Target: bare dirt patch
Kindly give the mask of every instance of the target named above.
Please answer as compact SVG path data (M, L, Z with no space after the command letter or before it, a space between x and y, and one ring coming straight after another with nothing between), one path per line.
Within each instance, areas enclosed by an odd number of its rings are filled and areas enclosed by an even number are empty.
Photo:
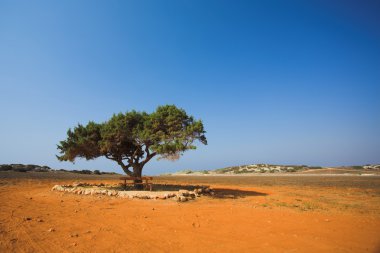
M369 178L367 184L361 179L352 178L328 179L320 185L313 183L309 184L301 179L241 179L188 178L158 178L153 179L155 183L183 185L190 184L211 186L215 191L215 196L207 196L185 203L170 201L111 198L104 196L86 196L50 191L55 184L73 183L73 180L39 179L0 179L0 252L179 252L369 252L379 252L380 240L378 236L380 231L380 197L378 179ZM117 184L117 180L105 179L85 180L85 182Z

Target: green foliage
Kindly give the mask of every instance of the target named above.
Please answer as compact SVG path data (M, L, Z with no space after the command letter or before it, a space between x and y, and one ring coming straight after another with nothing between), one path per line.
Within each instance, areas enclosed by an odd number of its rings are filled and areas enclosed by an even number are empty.
M187 150L196 148L192 143L197 140L204 144L208 144L204 134L205 132L203 126L202 121L197 121L192 117L187 115L183 109L179 109L173 105L168 106L162 106L158 107L155 113L153 113L147 123L146 131L144 131L144 137L147 139L151 139L152 143L151 149L163 158L167 158L171 156L175 156Z
M297 170L298 169L291 167L286 168L286 171L289 172L296 172Z
M92 171L90 170L74 170L70 172L73 172L71 173L85 174L92 174Z
M77 157L81 158L85 158L87 160L93 159L101 155L100 148L100 142L101 138L100 131L103 124L97 124L93 122L89 122L86 126L79 124L75 127L73 131L70 128L67 132L67 138L65 141L61 141L57 147L62 155L56 157L61 161L69 161L73 162Z
M246 169L245 168L241 170L238 168L233 171L235 175L236 174L241 174L248 173L250 172Z
M31 170L36 169L34 168L39 167L37 165L27 164L29 165L25 165L26 169Z
M133 175L128 169L132 167L134 176L141 176L141 171L143 167L151 158L155 156L166 159L178 159L185 151L197 148L193 143L197 140L204 144L207 144L202 121L198 120L194 120L193 116L188 116L184 110L180 109L173 105L166 105L157 107L155 112L149 114L145 112L130 111L113 115L110 120L99 124L94 122L90 122L85 126L79 125L72 130L70 128L67 133L67 139L61 142L57 146L61 154L57 158L61 161L69 161L74 162L76 158L83 158L90 160L102 156L115 161L120 165L127 174Z
M10 165L0 165L0 171L7 171L12 170L12 166Z
M20 172L26 172L30 171L30 169L24 168L14 168L13 171Z
M42 166L30 164L26 165L22 164L3 164L1 165L0 166L0 171L7 171L26 172L30 171L39 172L47 172L51 170L51 168L47 166Z
M227 168L216 169L215 172L218 174L223 174L227 172L231 171L231 167L227 167Z
M309 167L306 168L310 169L322 169L322 167L318 166L313 166Z

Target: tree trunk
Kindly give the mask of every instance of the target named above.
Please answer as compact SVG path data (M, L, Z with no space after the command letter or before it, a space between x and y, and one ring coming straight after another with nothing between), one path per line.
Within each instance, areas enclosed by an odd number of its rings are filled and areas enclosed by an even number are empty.
M144 188L143 182L141 178L142 176L142 167L144 167L140 164L137 166L133 167L133 177L139 178L134 180L134 188L137 190L143 190Z

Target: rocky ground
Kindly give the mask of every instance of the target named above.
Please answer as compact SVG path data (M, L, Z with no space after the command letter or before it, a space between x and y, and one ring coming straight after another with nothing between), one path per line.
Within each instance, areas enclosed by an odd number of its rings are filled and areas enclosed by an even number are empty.
M102 195L110 197L145 199L158 199L162 200L169 199L174 200L178 202L184 202L198 198L204 195L212 195L214 194L213 190L208 187L200 186L191 186L183 187L179 186L174 190L172 185L165 185L161 184L159 185L155 185L155 191L142 190L126 189L119 184L106 184L102 183L98 184L85 183L81 182L74 182L73 184L59 185L55 185L52 189L53 191L57 191L75 194L88 195L94 196L98 195ZM191 188L191 190L183 189L185 188ZM157 190L158 187L161 190Z

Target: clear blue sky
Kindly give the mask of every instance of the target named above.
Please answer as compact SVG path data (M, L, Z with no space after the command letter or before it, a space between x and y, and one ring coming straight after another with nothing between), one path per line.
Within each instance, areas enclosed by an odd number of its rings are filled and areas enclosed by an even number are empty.
M115 1L0 1L0 163L31 163L71 169L93 169L122 172L117 165L104 159L92 161L79 161L75 164L58 162L55 157L57 143L65 138L67 129L90 120L105 121L114 113L135 109L151 112L159 105L175 104L204 122L209 143L195 151L188 151L178 162L154 161L146 165L145 174L153 174L184 169L211 169L240 164L265 163L321 165L340 165L380 163L380 1L229 1L157 0Z

